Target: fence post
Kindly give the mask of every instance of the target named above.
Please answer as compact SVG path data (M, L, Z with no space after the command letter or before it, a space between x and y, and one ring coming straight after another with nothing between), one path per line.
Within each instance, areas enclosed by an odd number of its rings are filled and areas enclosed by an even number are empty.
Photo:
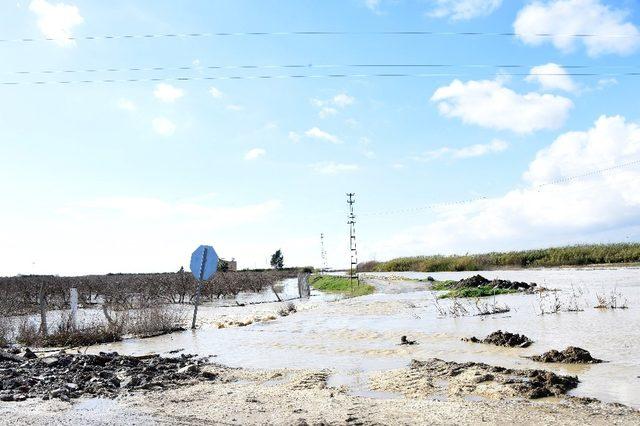
M70 288L70 296L71 318L71 323L73 330L77 329L77 323L78 301L78 292L77 288Z
M47 336L48 332L47 324L46 307L46 301L45 286L44 281L42 281L39 288L39 303L41 320L40 325L40 332L43 337Z

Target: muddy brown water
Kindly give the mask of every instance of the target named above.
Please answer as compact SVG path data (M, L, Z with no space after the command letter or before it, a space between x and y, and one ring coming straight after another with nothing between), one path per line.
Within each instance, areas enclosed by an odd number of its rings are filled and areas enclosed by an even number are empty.
M317 304L314 308L305 310L303 301L297 314L266 323L256 323L246 327L218 329L211 327L143 340L135 339L94 347L90 351L113 350L127 354L164 353L177 348L184 348L184 352L216 356L215 361L232 366L251 368L296 368L331 369L334 373L329 382L334 385L346 385L356 394L374 397L387 398L395 396L371 391L368 386L368 377L375 372L406 367L411 359L424 359L432 357L455 361L474 361L514 368L544 368L563 374L579 375L581 382L571 395L593 397L610 402L620 402L640 409L640 268L621 268L547 269L478 272L486 277L532 282L559 290L559 297L569 299L569 294L582 293L573 299L583 311L540 315L537 296L516 294L496 296L496 302L510 306L511 312L492 316L440 317L434 305L434 292L425 290L425 283L372 280L378 289L378 293L365 297ZM610 362L594 365L562 365L537 363L523 357L576 345L589 350L593 356ZM536 342L527 349L505 348L462 342L460 338L474 336L482 337L498 329L525 334ZM614 290L628 299L629 308L622 310L594 310L597 294L609 294ZM436 279L460 279L476 273L431 273ZM418 341L420 345L398 346L402 334ZM409 278L424 278L429 274L415 273L393 273Z

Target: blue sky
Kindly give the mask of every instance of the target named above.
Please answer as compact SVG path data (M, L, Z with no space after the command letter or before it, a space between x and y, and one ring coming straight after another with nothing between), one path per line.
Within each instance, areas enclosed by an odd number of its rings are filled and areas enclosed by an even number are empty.
M637 240L640 198L638 170L633 165L551 186L545 183L640 160L639 77L619 74L638 70L640 7L635 1L592 0L514 1L487 0L163 1L22 0L2 5L0 16L1 39L33 38L40 40L0 42L2 82L20 82L0 87L0 274L33 273L73 274L178 270L199 243L212 243L222 257L237 259L241 267L263 267L271 253L281 247L287 264L320 264L319 234L325 233L330 266L348 265L348 234L345 192L357 193L359 260L407 255L476 252L583 242ZM90 35L253 32L346 31L343 35L313 35L84 39ZM300 78L203 80L207 77L274 75L377 74L381 73L447 74L427 77ZM517 36L380 35L375 32L414 30L440 32L516 32ZM453 64L451 68L382 67L370 68L344 67L350 64ZM233 69L231 65L314 65L303 69ZM82 80L165 79L165 81L78 83ZM414 210L422 206L481 198L486 200ZM169 68L155 71L103 71L155 67ZM597 75L569 77L565 72L583 72ZM566 37L570 34L591 33L593 37ZM535 37L540 31L554 36Z

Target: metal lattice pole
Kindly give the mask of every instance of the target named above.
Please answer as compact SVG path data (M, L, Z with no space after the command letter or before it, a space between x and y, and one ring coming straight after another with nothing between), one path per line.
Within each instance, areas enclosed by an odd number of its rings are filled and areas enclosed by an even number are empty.
M322 232L320 235L321 261L321 266L320 273L323 274L328 270L327 255L324 244L324 235Z
M356 219L353 206L355 202L355 193L347 193L349 209L348 222L350 229L350 280L352 287L354 278L356 279L358 286L359 284L359 278L357 272L357 262L358 264L357 256L356 233L355 229Z

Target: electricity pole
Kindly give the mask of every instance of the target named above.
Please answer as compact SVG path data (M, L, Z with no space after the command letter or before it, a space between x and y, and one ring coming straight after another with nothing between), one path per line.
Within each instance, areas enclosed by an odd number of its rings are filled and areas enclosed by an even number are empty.
M347 201L349 208L348 223L350 227L350 282L353 287L354 277L356 280L359 286L359 278L357 272L357 255L356 236L355 229L356 219L353 206L355 202L355 193L347 193L348 200Z

